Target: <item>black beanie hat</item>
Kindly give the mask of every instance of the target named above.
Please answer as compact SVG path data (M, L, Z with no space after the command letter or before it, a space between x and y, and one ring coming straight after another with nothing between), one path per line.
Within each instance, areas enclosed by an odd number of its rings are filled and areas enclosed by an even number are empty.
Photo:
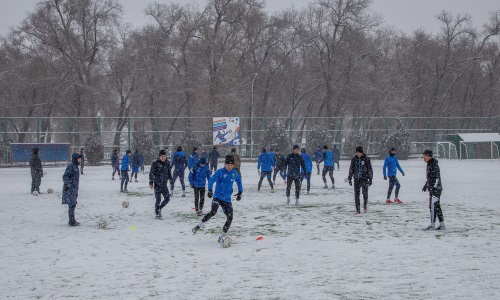
M301 148L301 152L304 153L306 152L306 149L305 148Z
M356 147L356 152L364 153L363 148L361 146L357 146L359 147Z
M177 147L177 152L182 152L182 147L180 146Z
M231 155L226 155L225 160L225 164L230 164L234 165L234 157Z
M159 156L166 155L166 151L163 149L162 148L159 152Z
M325 145L324 144L323 149L328 149L328 147L329 146Z
M298 145L294 145L293 148L293 150L298 149L299 149L299 146Z
M433 155L433 154L432 150L426 149L428 150L424 150L423 152L423 156L424 155L432 157Z
M133 152L129 149L127 151L126 149L126 154L131 153Z

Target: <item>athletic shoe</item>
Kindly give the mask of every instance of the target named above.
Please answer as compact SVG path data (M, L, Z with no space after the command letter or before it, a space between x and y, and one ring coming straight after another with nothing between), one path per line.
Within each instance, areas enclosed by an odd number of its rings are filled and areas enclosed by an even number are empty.
M440 224L436 229L437 230L446 230L446 228L444 224Z
M388 204L393 204L394 202L389 199L387 199L386 202Z
M274 188L272 188L271 191L271 193L274 193Z
M72 227L80 226L80 223L75 220L71 221L69 221L68 225Z
M135 182L138 182L137 178L135 178Z
M359 215L360 213L360 211L356 211L355 215Z
M126 189L122 190L126 193L129 193L128 189Z
M113 180L115 180L113 176L112 179Z
M162 220L162 216L161 211L158 211L156 215L155 219Z
M368 211L367 207L364 207L364 213L367 213Z
M197 234L195 233L201 228L197 225L193 228L192 229L193 234Z
M401 204L402 204L402 201L400 199L396 198L394 199L394 203Z
M332 185L331 189L335 189L335 187L336 186Z
M296 200L295 205L297 206L301 205L299 204L299 200L297 197Z
M37 191L33 191L32 193L33 194L31 195L38 196L38 192Z
M287 205L291 204L290 203L290 197L287 197Z
M310 193L310 191L307 191L307 195L311 194Z
M435 230L436 229L434 225L432 224L430 225L429 226L424 229L426 230Z
M326 185L322 188L327 189L328 189L328 185L325 184Z
M202 214L202 212L201 211L197 211L196 214L197 216L201 216Z

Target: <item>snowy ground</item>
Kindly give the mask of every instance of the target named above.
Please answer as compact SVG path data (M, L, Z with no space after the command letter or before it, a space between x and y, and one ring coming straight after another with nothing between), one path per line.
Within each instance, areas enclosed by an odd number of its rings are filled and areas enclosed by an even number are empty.
M0 237L0 299L7 299L263 299L499 299L500 295L500 161L456 161L440 160L444 190L442 206L448 230L444 232L428 232L421 230L429 224L427 196L421 190L425 177L425 165L422 160L400 161L407 176L398 176L402 185L400 197L405 205L386 205L384 201L388 182L382 179L382 161L373 161L376 177L370 190L369 213L354 217L353 189L344 180L347 176L348 161L342 161L341 170L334 173L337 190L323 190L320 175L314 174L311 195L301 195L301 207L285 206L284 183L279 179L276 193L272 194L267 184L257 193L256 163L243 164L244 193L242 201L234 203L234 219L230 234L235 241L232 247L225 249L215 242L226 217L220 212L195 236L190 230L199 220L192 209L193 196L189 187L187 198L181 198L178 187L173 199L163 211L164 221L154 220L153 193L148 187L146 175L140 175L140 182L130 184L130 195L119 194L119 180L111 181L111 167L85 167L86 174L81 179L76 217L83 225L75 228L67 227L67 207L60 204L61 177L65 168L47 168L41 185L43 192L52 187L56 192L35 197L29 194L30 177L28 168L0 169ZM101 217L110 222L109 229L97 229L97 222ZM122 208L121 204L125 199L130 202L130 208ZM205 212L209 210L210 201L206 201Z

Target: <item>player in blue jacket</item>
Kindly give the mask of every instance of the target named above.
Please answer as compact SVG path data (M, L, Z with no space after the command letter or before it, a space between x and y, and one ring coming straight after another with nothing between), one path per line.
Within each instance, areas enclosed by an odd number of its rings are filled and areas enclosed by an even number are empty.
M318 146L314 153L314 159L316 163L317 169L317 173L319 176L320 172L320 166L321 162L323 162L324 155L323 154L323 150L322 152L321 148L319 144Z
M332 189L336 188L335 187L335 181L333 175L333 167L334 169L333 160L333 155L326 145L323 146L324 160L324 165L323 169L322 174L323 181L325 185L324 186L325 189L328 189L326 174L328 173L332 183Z
M258 161L257 170L260 177L260 179L258 185L258 190L259 192L262 184L263 178L267 176L267 179L271 187L271 192L274 192L274 189L273 184L271 179L272 175L272 171L273 161L270 156L266 151L266 148L262 148L262 152L258 159Z
M210 198L214 197L212 204L211 211L203 217L202 221L191 230L195 233L212 217L217 213L219 206L221 206L226 217L227 218L218 241L222 243L231 225L233 217L233 211L231 199L233 191L233 185L235 181L238 187L238 192L236 195L236 200L240 202L243 189L241 179L237 172L233 170L234 162L234 157L231 155L227 155L225 159L225 168L218 169L210 179L208 185L208 197ZM214 183L216 184L215 194L212 192Z
M196 214L201 217L204 205L205 193L206 182L210 179L211 172L207 163L207 158L202 157L193 169L192 177L190 177L190 186L193 187L195 200L194 199Z
M173 156L172 162L172 166L175 168L173 174L171 182L170 196L173 196L174 186L174 184L178 176L180 181L182 189L182 197L185 197L185 186L184 177L185 169L187 165L187 161L184 153L181 146L179 146L178 148L177 146L177 151Z
M398 198L400 187L400 183L396 177L398 169L404 177L405 174L398 161L396 154L396 149L392 147L389 151L389 155L385 159L383 167L383 172L384 180L388 180L386 179L389 178L389 186L386 201L387 204L396 203L402 204L402 201ZM393 203L390 199L394 186L396 186L395 193L395 198Z
M122 159L120 171L122 176L121 179L121 187L120 192L124 192L128 193L127 186L129 181L129 177L128 173L130 161L130 157L132 154L131 150L128 149Z
M134 174L135 176L135 182L138 182L137 177L138 171L139 173L140 163L140 155L139 151L141 151L137 148L132 156L131 162L132 172L130 177L131 181L134 179Z
M301 148L301 155L304 161L305 166L306 168L305 172L301 173L301 185L304 179L304 177L307 181L307 194L309 194L310 190L311 183L312 165L312 160L311 156L307 153L305 148Z

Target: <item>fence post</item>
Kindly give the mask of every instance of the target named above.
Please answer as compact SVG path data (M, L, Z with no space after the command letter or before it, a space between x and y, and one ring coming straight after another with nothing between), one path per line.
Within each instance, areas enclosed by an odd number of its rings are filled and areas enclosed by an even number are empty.
M101 124L101 117L102 116L98 115L98 130L99 138L101 138L101 129L102 131Z
M289 127L290 133L290 142L293 143L292 136L292 132L293 126L292 122L293 124L292 113L290 116L290 129Z
M160 147L159 136L159 131L158 118L157 116L155 120L156 134L156 143L158 146L158 151Z
M71 146L71 119L72 118L68 117L68 142Z
M388 132L388 119L389 118L385 117L385 131L386 131L385 133L387 136Z
M4 117L4 143L5 149L7 152L8 140L8 135L7 122L7 118ZM8 163L8 156L6 153L4 156L4 163Z
M364 141L365 133L365 119L366 118L362 117L362 138Z
M128 149L131 149L131 132L130 117L128 117Z
M268 117L264 116L264 129L266 132L267 128L267 118Z
M36 117L36 121L37 135L36 133L37 137L37 143L40 143L40 130L39 117Z
M343 132L342 134L343 126L343 118L340 118L339 133L339 138L340 144L339 146L341 154L342 156L343 150Z

